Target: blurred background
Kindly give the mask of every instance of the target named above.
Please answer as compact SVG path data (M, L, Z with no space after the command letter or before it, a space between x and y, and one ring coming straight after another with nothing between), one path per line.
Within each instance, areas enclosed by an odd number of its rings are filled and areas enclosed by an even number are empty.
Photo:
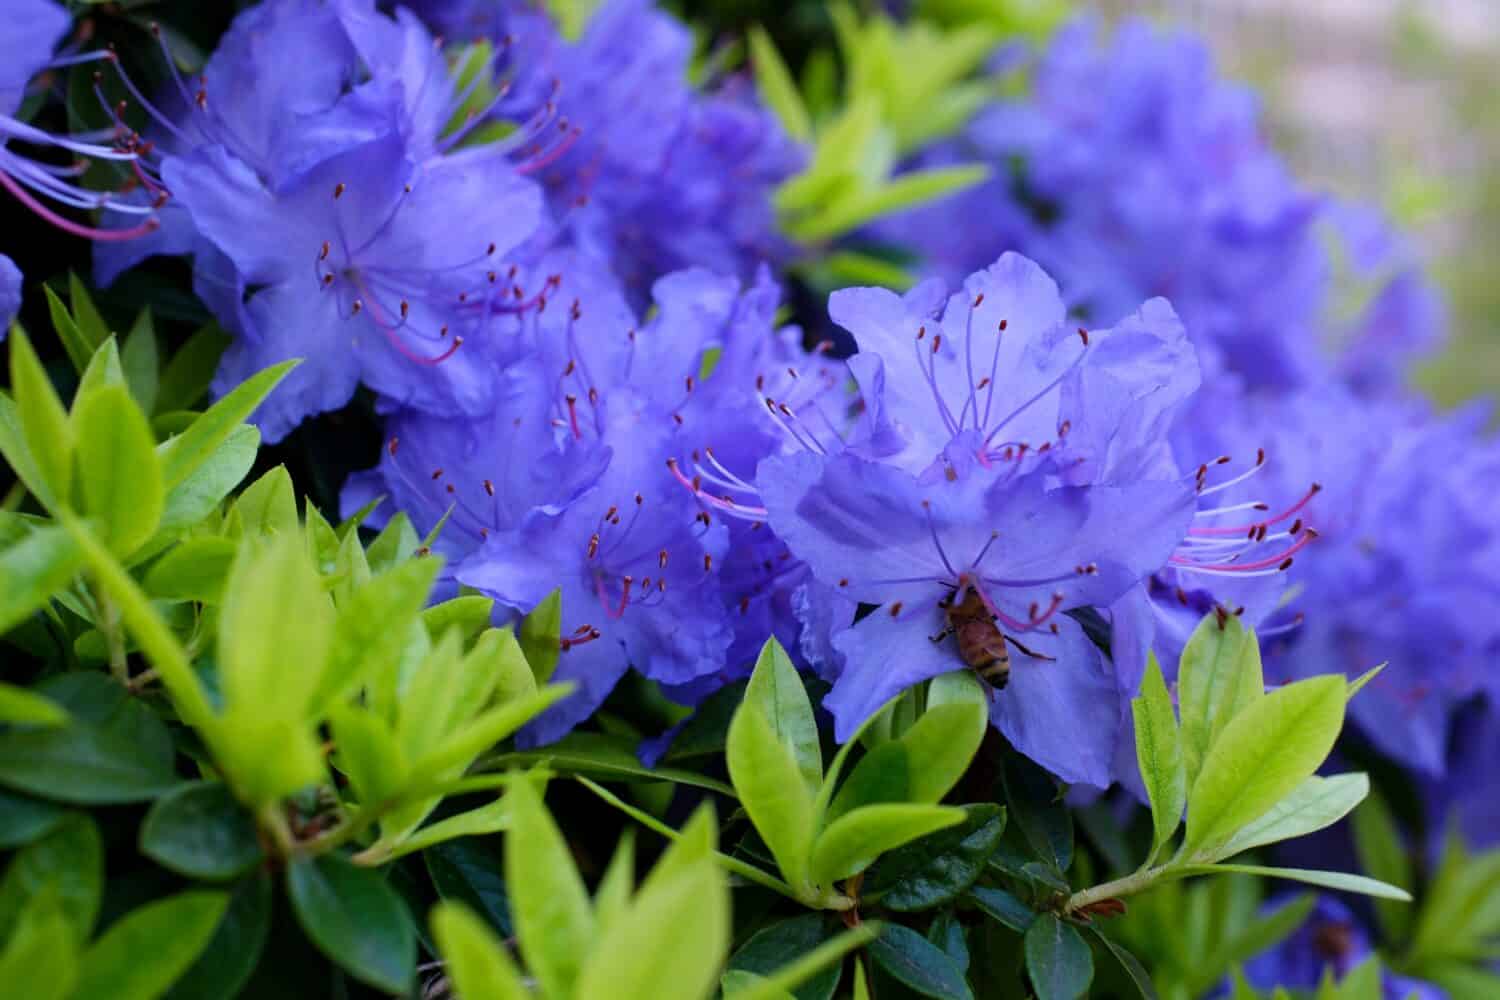
M1193 27L1207 36L1225 72L1259 89L1274 140L1311 185L1383 205L1419 243L1449 297L1454 341L1448 352L1418 375L1424 387L1445 404L1500 389L1500 106L1500 3L1495 0L1093 0L1076 6L1114 18L1139 14Z

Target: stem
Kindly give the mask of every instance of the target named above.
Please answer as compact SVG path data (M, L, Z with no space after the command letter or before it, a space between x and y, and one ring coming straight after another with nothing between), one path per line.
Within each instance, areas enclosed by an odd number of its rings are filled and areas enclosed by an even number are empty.
M109 653L110 673L117 680L129 688L130 684L129 670L120 613L118 608L101 587L96 596L99 611L100 627L105 637Z
M270 835L277 849L278 856L285 858L291 856L295 848L295 839L283 813L279 802L273 802L262 807L258 812L259 826Z
M1157 880L1168 872L1170 865L1164 865L1154 868L1145 868L1126 876L1078 892L1069 897L1062 909L1063 914L1070 914L1090 905L1107 899L1118 898L1144 891L1152 886Z

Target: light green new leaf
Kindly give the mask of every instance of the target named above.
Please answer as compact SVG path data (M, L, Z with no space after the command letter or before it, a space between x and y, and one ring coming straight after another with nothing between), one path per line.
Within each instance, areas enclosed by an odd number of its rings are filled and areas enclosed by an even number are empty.
M410 777L410 770L395 734L385 721L366 708L352 705L336 705L328 713L336 748L334 764L349 780L357 799L362 805L377 806L395 798Z
M1152 652L1141 686L1141 694L1131 702L1134 723L1137 761L1151 806L1154 830L1152 854L1158 853L1178 828L1186 802L1187 780L1180 734L1170 695L1167 690L1156 656Z
M1236 715L1214 742L1189 793L1186 836L1180 856L1193 859L1212 856L1243 827L1265 814L1311 776L1326 758L1342 726L1345 704L1345 682L1341 676L1323 676L1295 682L1258 699Z
M211 604L219 603L238 548L234 542L226 538L208 535L188 539L170 550L159 560L153 564L143 580L144 589L154 599L169 601L194 601Z
M203 398L217 369L220 357L230 338L214 324L210 323L196 331L170 359L161 373L157 389L155 414L192 409Z
M290 476L284 466L278 466L263 474L240 493L230 509L229 532L232 536L290 534L301 535L301 525L298 517L296 495Z
M0 552L0 633L4 633L45 605L51 597L66 586L77 574L83 562L83 554L68 534L61 527L49 526L32 532L22 540Z
M1253 632L1247 632L1237 617L1211 614L1203 618L1184 647L1179 663L1178 688L1183 750L1188 788L1192 788L1207 755L1220 734L1241 711L1263 696L1264 686L1259 647Z
M244 478L253 466L260 444L259 430L251 426L243 425L234 431L206 462L168 492L156 538L143 550L146 555L159 550L161 546L206 519Z
M112 924L83 954L73 1000L156 1000L190 966L209 942L229 902L228 893L191 890L139 907Z
M926 804L884 803L857 808L834 821L816 837L811 856L810 877L814 884L826 886L864 870L883 853L945 828L963 822L967 815L962 808Z
M989 728L989 706L983 690L970 670L957 670L935 677L928 686L926 711L898 738L906 753L908 768L908 802L937 803L954 787L972 762Z
M410 627L418 619L442 564L439 558L404 561L353 592L352 599L338 609L327 667L313 698L313 704L318 710L365 678L381 676L394 667L408 645Z
M528 1000L532 997L502 942L496 937L485 922L461 903L444 900L433 909L430 919L431 932L445 964L445 972L460 1000Z
M242 383L208 409L181 434L165 443L161 451L164 482L169 490L181 482L211 456L236 427L240 426L279 383L300 362L292 359L262 370Z
M1311 776L1262 816L1241 828L1215 855L1221 858L1226 858L1254 848L1307 835L1332 825L1353 810L1369 794L1369 779L1364 773L1354 773L1327 777Z
M1409 902L1412 898L1406 891L1371 878L1347 873L1230 863L1190 864L1175 866L1171 869L1170 877L1236 873L1291 880L1335 890Z
M544 684L550 678L556 667L560 651L561 607L560 590L554 590L522 620L519 636L521 648L538 684Z
M587 893L564 837L546 809L535 787L528 781L515 781L506 795L511 807L511 827L505 858L506 881L522 954L527 966L549 997L572 997L585 959L592 954L598 960L600 945L594 938L595 922ZM581 996L617 995L608 988L599 993L576 992Z
M1386 663L1381 663L1349 682L1346 696L1351 700L1366 686L1382 673L1387 665Z
M10 382L24 443L28 453L20 462L8 455L19 475L28 462L35 471L39 481L26 484L50 510L55 504L68 502L76 437L74 427L24 332L15 326L10 337Z
M81 375L74 399L80 399L88 392L95 388L110 385L128 387L125 376L119 351L113 335L105 340L93 354Z
M479 714L460 730L450 735L430 752L412 763L413 772L419 774L442 773L451 768L467 767L479 755L511 735L532 719L573 692L575 686L571 683L551 685L537 693L489 709Z
M283 534L264 544L245 543L235 561L225 590L218 635L218 658L226 707L231 712L252 714L266 720L300 721L308 717L314 694L319 690L333 633L334 610L300 537Z
M778 741L790 750L810 795L816 795L823 778L821 747L811 705L800 677L780 643L772 636L763 646L745 693L744 704L758 709L769 724Z
M124 387L103 385L88 392L76 404L74 417L78 436L77 453L85 512L101 526L102 536L112 551L125 556L145 543L156 530L164 508L165 493L155 439L146 417Z
M449 817L443 820L422 827L416 832L406 837L388 851L381 854L382 860L392 860L446 841L463 837L484 835L505 830L509 825L509 808L504 798L497 798L490 803Z
M1423 904L1417 917L1409 959L1413 965L1451 959L1471 961L1493 955L1493 939L1500 938L1500 850L1490 850L1471 856L1456 829L1450 831L1438 869L1424 895Z
M52 727L67 725L70 718L68 712L53 700L22 687L0 682L0 723L7 724Z
M813 836L813 797L791 749L779 741L771 725L756 705L747 701L735 713L728 732L726 751L728 770L737 794L752 822L774 857L785 880L799 890L807 887L808 867Z
M10 995L28 1000L65 1000L71 992L79 972L77 959L78 939L66 918L55 893L43 892L30 901L0 953L0 981Z
M809 141L812 136L812 124L809 112L786 65L769 36L759 25L753 25L748 32L751 58L755 73L756 82L762 98L777 116L787 134L799 142Z
M726 876L707 854L671 872L667 877L647 879L625 918L614 922L608 931L589 951L574 994L579 997L609 997L621 1000L658 1000L666 989L672 997L693 998L709 996L724 961L730 941L730 900Z

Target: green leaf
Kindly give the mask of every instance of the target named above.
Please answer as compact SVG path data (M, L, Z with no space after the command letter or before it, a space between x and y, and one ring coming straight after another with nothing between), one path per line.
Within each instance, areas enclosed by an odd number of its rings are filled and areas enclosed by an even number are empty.
M1213 742L1189 795L1186 837L1180 855L1185 858L1209 856L1219 851L1240 829L1260 817L1292 792L1324 762L1341 728L1345 704L1344 679L1340 676L1323 676L1292 683L1258 699L1237 714Z
M54 327L75 370L81 373L85 371L98 345L86 339L64 303L51 288L44 284L43 289L48 305L50 317Z
M69 299L75 324L84 342L92 353L111 336L111 330L98 311L86 287L75 273L69 272Z
M1145 1000L1158 1000L1158 994L1149 973L1134 954L1111 938L1096 926L1090 926L1090 930L1110 954L1120 965L1125 974L1140 995Z
M989 708L986 695L971 671L959 670L934 678L928 687L926 711L898 738L907 755L908 787L906 801L938 803L968 770L989 728Z
M872 960L894 979L923 996L941 1000L972 1000L973 995L962 973L945 953L912 929L898 924L887 924L867 948Z
M0 731L0 784L48 799L94 805L130 803L152 799L176 785L171 739L163 722L147 708L134 701L125 703L102 725L78 722L62 727L43 729L11 729Z
M760 930L746 941L730 958L728 968L766 976L772 975L789 962L811 952L836 935L835 926L824 914L813 913L778 921ZM796 1000L831 1000L840 978L840 969L836 966L821 971L793 990Z
M1347 697L1350 701L1367 685L1383 672L1387 664L1381 663L1348 683Z
M1291 880L1335 890L1409 902L1412 898L1406 891L1371 878L1347 873L1230 863L1188 864L1172 867L1170 874L1174 877L1227 873L1238 873Z
M935 833L884 855L868 871L861 887L861 899L876 900L887 909L908 912L930 909L950 902L973 886L999 844L1005 825L1004 809L992 804L964 805L965 821L958 826Z
M141 312L123 344L120 355L124 378L131 393L144 412L150 414L154 412L158 388L159 360L158 345L150 310L149 306Z
M443 901L435 907L430 917L431 931L445 963L445 972L457 995L465 1000L530 1000L531 995L503 944L480 918L461 904Z
M1449 961L1422 966L1422 978L1446 992L1448 1000L1491 1000L1500 994L1500 973L1478 968L1469 962Z
M925 804L884 803L857 808L835 820L816 837L811 856L810 877L815 884L826 885L865 870L881 855L937 831L963 823L966 817L964 810L956 807Z
M99 911L103 888L103 845L96 823L86 815L71 814L46 836L24 847L13 856L0 882L0 941L9 936L26 908L41 894L53 893L76 941L88 940Z
M70 720L69 714L53 700L22 687L0 682L0 724L9 724L48 727L65 726Z
M1500 937L1500 851L1492 850L1473 856L1468 853L1457 830L1450 831L1438 869L1426 891L1417 920L1408 960L1414 965L1425 965L1436 959L1458 958L1471 961L1493 951L1493 941L1485 940Z
M838 971L838 963L843 956L869 943L883 930L884 925L875 921L867 921L826 941L800 957L780 966L775 972L761 976L759 982L745 986L735 994L736 1000L784 1000L785 995L799 989L802 984L810 984L826 970ZM855 996L859 996L861 964L856 962L856 981Z
M1288 795L1259 818L1241 828L1218 853L1222 857L1229 857L1254 848L1307 835L1332 825L1350 812L1365 798L1369 791L1369 778L1361 773L1323 777L1313 776L1306 779Z
M1264 688L1259 647L1253 632L1247 632L1236 616L1211 614L1203 618L1184 647L1179 663L1178 694L1182 724L1182 742L1188 788L1192 789L1207 756L1222 732L1239 713L1262 697Z
M453 839L481 835L506 830L509 825L509 810L504 798L497 798L488 804L465 811L423 827L403 840L385 856L385 860L392 860Z
M155 449L155 440L145 416L123 387L106 386L91 390L78 402L75 417L78 436L77 453L82 476L81 484L85 510L101 527L104 540L115 553L128 554L146 542L155 531L163 512L165 495L161 467Z
M506 753L485 760L484 767L488 770L518 765L542 764L563 773L584 774L616 781L667 781L699 787L734 798L735 790L724 782L690 771L672 768L646 768L633 750L637 741L601 733L575 732L558 741L536 750Z
M1149 657L1147 669L1141 684L1141 694L1131 702L1134 723L1137 761L1151 806L1154 830L1153 855L1161 850L1176 830L1181 820L1187 797L1186 774L1181 738L1170 695L1167 689L1154 651Z
M212 937L198 958L166 994L166 1000L200 1000L205 997L236 997L257 966L270 930L272 911L272 880L267 872L259 872L238 884Z
M485 839L461 839L438 844L422 853L423 861L436 892L442 899L461 903L484 918L503 938L515 935L509 900L501 870L501 858Z
M238 531L231 530L231 535L301 535L301 525L298 518L296 495L290 476L284 466L276 466L262 475L242 491L231 506L229 522L231 529L238 523Z
M1009 817L1039 857L1058 873L1065 872L1071 864L1073 849L1073 831L1071 815L1062 800L1060 791L1049 775L1035 764L1012 752L1006 756L1003 769L1004 788L1009 808Z
M747 699L736 713L730 727L726 751L728 770L736 792L757 831L772 853L783 876L793 887L806 888L813 836L813 797L808 788L806 777L791 749L782 743L758 706Z
M79 972L77 959L78 939L68 922L55 893L44 892L33 899L21 915L13 932L0 951L0 979L9 995L34 1000L65 1000L70 994Z
M410 643L409 628L417 621L442 564L438 559L409 560L376 576L368 583L354 591L351 600L337 611L327 667L312 698L315 709L320 708L367 678L383 676L395 668Z
M183 481L209 458L237 427L243 423L299 361L290 360L265 369L243 382L208 409L181 434L167 442L162 449L162 474L165 485L170 489Z
M356 866L336 854L293 861L286 870L287 888L297 920L314 945L357 980L390 993L404 993L409 987L415 970L416 952L415 932L403 901L378 872Z
M451 628L457 627L466 642L471 641L486 629L490 627L494 603L493 599L480 595L463 595L426 608L420 613L423 623L432 638L437 639ZM425 559L418 562L442 564L436 559Z
M93 354L82 373L75 394L75 400L80 399L92 389L110 385L128 388L115 338L111 336L105 340Z
M1416 884L1412 860L1385 800L1377 792L1369 797L1353 812L1351 825L1360 870L1384 882L1409 890ZM1412 912L1410 907L1390 902L1376 901L1375 906L1376 914L1388 940L1405 941L1411 926Z
M216 510L218 506L245 477L253 466L260 444L260 433L255 427L241 426L232 433L210 458L179 484L168 492L155 543L173 539L188 529L196 526Z
M229 902L228 893L191 890L147 904L118 919L83 954L73 1000L154 1000L164 994L174 980L184 973L208 944Z
M59 825L67 814L60 806L40 799L0 789L0 850L14 850L24 846L49 833Z
M519 635L521 647L539 685L549 680L555 670L560 651L561 611L561 590L554 590L522 620Z
M1038 1000L1072 1000L1084 994L1093 978L1092 952L1075 929L1051 914L1041 914L1025 932L1024 947L1027 973Z
M811 704L800 677L780 643L772 636L763 646L745 693L745 706L759 710L769 724L777 740L790 750L810 796L817 795L823 776L821 746Z
M812 124L810 115L785 63L767 33L758 25L752 25L747 34L756 81L761 97L777 116L787 134L796 141L807 142L812 138Z
M140 828L139 841L141 852L174 872L192 878L207 880L227 880L244 873L261 861L263 857L254 820L223 783L217 782L196 782L183 785L154 803Z
M188 539L170 550L150 568L142 583L148 595L155 599L169 601L193 601L217 605L220 601L239 545L229 539L213 536L202 536Z
M260 719L298 721L306 719L321 685L333 635L334 611L300 537L284 534L263 545L244 544L235 561L225 591L218 632L218 662L227 711L255 712Z
M529 781L515 781L507 794L511 807L512 830L508 838L505 862L506 882L511 894L511 904L525 964L548 996L572 996L586 958L600 947L594 939L595 924L587 893L562 834L544 806L541 797ZM580 988L578 996L605 995L609 992L589 994Z
M434 750L412 763L412 770L418 774L441 773L452 767L467 767L477 756L512 734L527 722L572 693L573 684L566 683L551 685L535 694L488 709L477 716L461 730L448 736Z
M195 332L172 357L163 370L158 384L155 413L164 413L191 409L203 398L218 367L220 357L229 342L228 336L214 324L209 324Z
M981 886L971 889L969 895L972 900L983 912L1002 925L1018 933L1024 933L1036 919L1037 914L1008 891L1001 889Z
M19 475L29 463L34 470L39 481L26 483L29 489L51 510L56 504L68 502L74 452L77 443L75 430L48 376L23 332L15 326L10 337L10 375L16 410L20 422L21 436L28 453L20 462L16 456L7 455Z
M34 530L20 541L0 552L0 634L8 631L42 607L76 576L83 562L83 554L63 529L54 525Z

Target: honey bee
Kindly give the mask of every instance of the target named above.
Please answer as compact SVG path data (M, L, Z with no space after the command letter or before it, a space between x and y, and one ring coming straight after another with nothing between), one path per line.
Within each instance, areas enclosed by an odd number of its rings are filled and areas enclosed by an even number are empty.
M977 591L964 580L959 586L939 603L946 616L946 628L929 638L934 642L940 642L949 635L955 636L960 658L982 680L998 690L1004 689L1008 683L1010 671L1009 643L1026 655L1041 660L1055 659L1035 652L999 629L992 614Z

